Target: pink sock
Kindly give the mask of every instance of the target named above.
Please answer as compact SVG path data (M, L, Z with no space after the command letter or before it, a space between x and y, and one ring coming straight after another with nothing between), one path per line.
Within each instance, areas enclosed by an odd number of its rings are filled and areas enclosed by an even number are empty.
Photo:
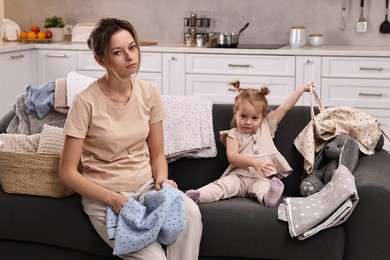
M280 179L273 177L270 182L270 187L266 194L264 196L263 201L264 199L264 204L268 207L275 207L275 206L279 200L282 194L284 189L284 185L281 180L278 180Z
M192 200L197 201L200 195L200 192L197 190L189 190L185 192L186 195L192 199Z

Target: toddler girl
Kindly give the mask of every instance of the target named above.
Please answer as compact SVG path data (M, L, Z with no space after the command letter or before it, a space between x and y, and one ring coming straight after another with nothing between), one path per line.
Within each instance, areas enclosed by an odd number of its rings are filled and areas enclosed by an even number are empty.
M300 87L293 93L277 108L273 111L268 112L268 102L265 96L269 94L269 90L266 86L259 89L241 89L239 81L231 83L239 92L235 99L233 111L233 117L230 130L221 132L221 139L226 145L226 153L230 164L219 180L213 182L196 190L189 190L185 193L191 198L198 203L205 203L212 202L233 197L249 197L257 199L260 203L268 207L274 207L279 200L283 192L284 186L280 179L286 177L292 173L292 170L285 158L279 153L272 140L278 125L285 115L296 103L304 92L310 91L310 87L313 83L305 84Z

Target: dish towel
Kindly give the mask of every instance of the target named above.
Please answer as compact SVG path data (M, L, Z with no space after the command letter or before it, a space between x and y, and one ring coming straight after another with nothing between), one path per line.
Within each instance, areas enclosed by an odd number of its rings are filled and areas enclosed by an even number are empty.
M184 96L162 95L161 97L168 115L163 121L164 135L164 152L169 163L182 157L197 158L202 158L215 157L217 153L213 127L212 110L212 102L201 98L198 96Z
M330 182L326 184L322 190L308 197L286 198L284 203L280 203L278 210L278 219L288 222L289 230L291 237L298 237L299 240L303 240L317 233L322 230L339 225L348 219L359 200L355 183L355 178L351 173L344 165L340 165L336 170Z
M68 114L69 108L67 105L67 89L66 85L67 83L67 79L65 78L57 78L55 82L54 101L54 110L60 113Z
M131 253L141 249L156 240L165 245L172 244L178 237L185 227L185 219L183 195L178 189L174 188L167 183L163 183L161 191L154 191L148 194L139 203L130 197L118 215L113 210L110 206L107 207L106 220L106 225L109 239L115 242L113 255L121 255Z

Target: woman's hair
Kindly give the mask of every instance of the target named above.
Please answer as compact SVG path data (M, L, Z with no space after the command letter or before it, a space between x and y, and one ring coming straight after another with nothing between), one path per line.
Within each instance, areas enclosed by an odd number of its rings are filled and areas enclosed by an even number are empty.
M109 57L110 49L110 41L113 34L121 30L127 30L133 37L135 41L137 48L139 48L139 43L137 34L135 28L127 21L114 18L102 18L96 25L92 31L87 41L88 47L95 53L93 54L105 59L108 63L108 69L111 69L112 67L111 61ZM138 67L139 69L140 59L140 50L138 53L138 61L139 59Z
M238 93L236 97L235 96L235 101L233 109L234 113L239 110L239 107L245 102L249 102L256 110L256 112L261 113L263 118L265 117L268 111L268 102L265 96L269 94L270 92L269 88L264 86L259 89L255 89L251 88L245 89L240 88L240 81L235 81L228 84L233 86L237 89ZM234 114L231 123L232 128L237 126Z

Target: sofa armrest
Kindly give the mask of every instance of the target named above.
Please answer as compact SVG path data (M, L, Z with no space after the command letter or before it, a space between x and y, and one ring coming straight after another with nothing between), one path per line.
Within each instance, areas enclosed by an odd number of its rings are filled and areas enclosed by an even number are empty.
M390 155L384 149L369 156L364 156L360 158L356 169L354 173L359 200L353 213L345 224L346 232L346 254L344 259L390 259L390 225Z
M15 116L15 114L14 110L9 110L0 120L0 133L6 133L6 130L9 124Z

